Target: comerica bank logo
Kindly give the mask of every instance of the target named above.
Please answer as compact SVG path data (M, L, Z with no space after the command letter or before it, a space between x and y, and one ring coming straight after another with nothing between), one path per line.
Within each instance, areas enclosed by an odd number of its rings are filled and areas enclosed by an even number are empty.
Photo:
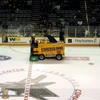
M0 61L9 60L11 59L11 57L2 55L0 55Z

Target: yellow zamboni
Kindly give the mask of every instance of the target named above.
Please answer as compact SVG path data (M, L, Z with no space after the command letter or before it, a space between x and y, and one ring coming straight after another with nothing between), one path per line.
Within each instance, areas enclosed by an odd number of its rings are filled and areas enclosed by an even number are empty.
M40 60L45 60L43 59L50 57L48 58L53 57L54 57L58 60L62 60L62 59L64 55L64 42L58 42L54 39L55 38L49 35L47 35L45 36L49 38L47 39L43 39L39 40L41 39L37 40L38 41L33 44L34 45L32 55L34 56L38 56L39 61Z

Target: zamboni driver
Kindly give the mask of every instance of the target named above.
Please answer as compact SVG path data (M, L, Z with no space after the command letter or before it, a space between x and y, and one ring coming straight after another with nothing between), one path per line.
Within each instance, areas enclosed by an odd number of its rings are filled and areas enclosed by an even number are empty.
M31 45L30 44L31 48L30 54L31 53L30 55L34 54L33 53L34 46L35 42L35 35L34 33L31 37L30 43Z

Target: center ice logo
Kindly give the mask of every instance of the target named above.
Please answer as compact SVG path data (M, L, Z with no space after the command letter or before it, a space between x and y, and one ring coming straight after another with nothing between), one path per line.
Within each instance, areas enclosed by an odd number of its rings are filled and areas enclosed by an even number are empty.
M2 55L0 55L0 61L9 60L11 59L11 57Z
M47 88L45 87L53 84L55 84L55 82L39 82L46 78L46 76L44 75L40 75L35 78L31 80L31 83L30 96L37 98L37 99L44 100L45 95L46 96L51 97L58 97L58 96ZM25 84L25 80L26 82L25 78L24 80L17 82L11 82L8 86L8 83L2 84L0 84L0 87L5 88L1 93L3 93L3 96L1 96L5 99L9 97L10 97L10 94L9 96L8 91L13 91L17 93L14 95L18 96L22 96L20 95L24 93L25 86L24 88Z
M36 100L66 100L77 100L77 97L78 99L81 93L81 91L77 89L73 82L63 74L62 74L58 72L50 71L35 70L31 71L33 72L32 76L31 83L30 93L29 100L33 100L34 97L35 99ZM24 69L18 70L20 69L14 70L15 69L11 70L3 71L0 76L0 79L2 83L0 83L0 86L1 90L0 95L2 98L2 100L7 99L9 96L9 100L11 99L18 100L18 98L21 99L24 97L25 87L26 79L24 78L20 78L22 79L20 80L19 81L18 75L22 76L23 77L24 74L25 76L26 71ZM8 78L9 77L10 77L9 80L7 80L4 82L3 83L4 79L6 73ZM14 78L13 80L13 76L16 76L15 80ZM4 74L4 78L3 76Z

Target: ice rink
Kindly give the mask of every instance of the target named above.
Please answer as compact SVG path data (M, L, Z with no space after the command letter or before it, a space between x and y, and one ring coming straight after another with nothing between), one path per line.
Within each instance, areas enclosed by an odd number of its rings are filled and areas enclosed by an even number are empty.
M27 78L28 70L30 66L32 67L31 78L30 95L29 100L99 100L100 96L100 47L66 47L65 50L65 56L63 60L59 61L55 59L47 59L43 61L41 61L30 63L29 61L30 51L30 47L26 46L20 46L22 47L16 46L0 46L0 100L6 100L4 99L3 98L3 89L7 88L8 92L8 96L7 100L24 100L24 93L26 80ZM72 99L75 95L77 89L81 92L80 97L77 99Z

